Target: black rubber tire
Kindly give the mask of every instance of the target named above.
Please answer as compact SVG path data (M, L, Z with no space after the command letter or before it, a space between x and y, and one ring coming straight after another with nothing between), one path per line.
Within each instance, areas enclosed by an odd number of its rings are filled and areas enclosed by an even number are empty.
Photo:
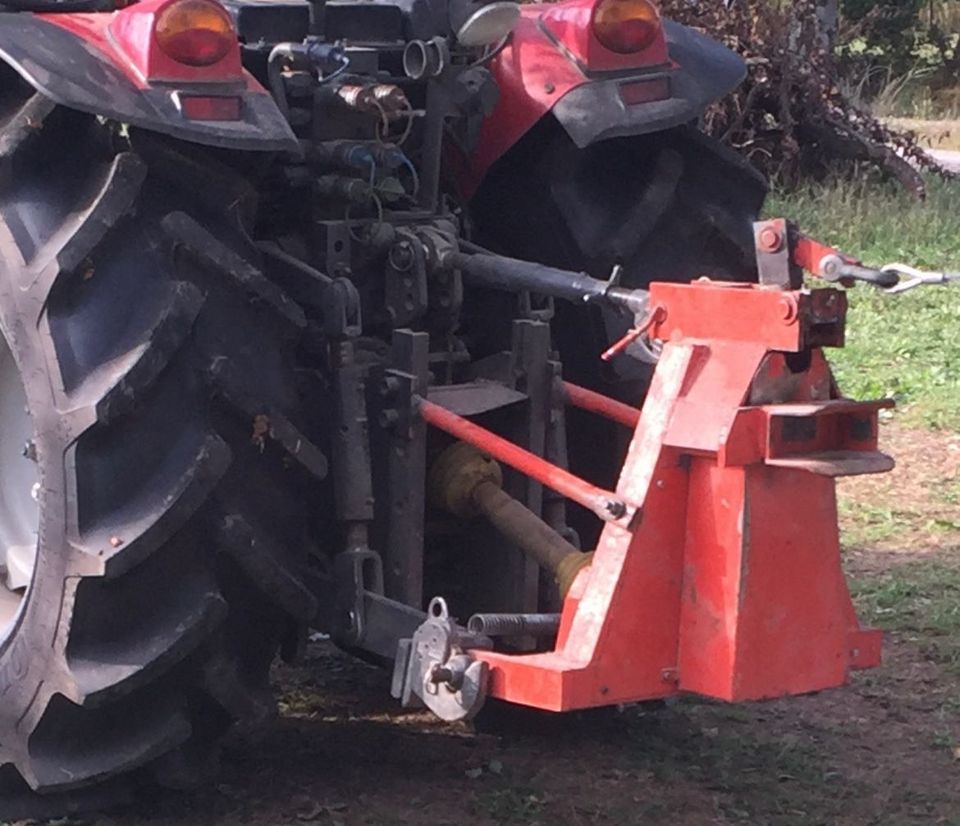
M755 277L752 223L759 216L768 188L763 176L742 157L690 126L640 136L612 139L579 150L556 121L547 116L490 170L470 205L478 242L507 254L556 266L584 270L606 279L615 263L624 265L623 283L640 288L651 281L686 281L700 275L739 279Z
M307 546L306 506L325 463L300 426L292 357L304 320L301 310L261 274L243 226L255 209L253 191L231 167L197 147L150 135L126 134L92 117L56 106L4 74L0 120L0 324L21 371L33 422L42 489L37 565L20 618L0 652L0 820L56 815L100 806L141 783L183 786L205 777L220 738L236 721L255 722L274 713L267 672L280 646L296 639L316 609L302 578Z
M745 159L689 126L641 136L612 139L579 150L554 118L547 116L490 170L469 206L476 241L499 253L576 271L585 271L606 281L616 263L623 266L622 284L640 288L653 281L684 282L703 275L728 280L756 280L752 224L759 216L768 188L762 176ZM557 302L558 343L565 365L575 373L596 373L596 356L629 326L630 319L619 321L594 310ZM475 354L499 347L517 305L514 296L490 294L471 300L465 326ZM564 331L573 331L569 348L562 339ZM489 322L499 318L500 327Z
M579 150L554 118L546 117L491 169L469 207L477 240L482 246L512 256L609 279L615 263L623 266L622 285L641 288L653 281L686 282L701 275L724 280L756 281L752 222L758 219L768 189L764 178L745 159L689 125L643 136L616 138ZM629 329L634 319L616 313L556 301L553 333L567 379L632 404L641 404L653 368L625 355L607 365L598 356ZM611 489L615 486L630 434L593 415L570 409L567 418L569 461L575 472ZM469 297L464 327L473 355L482 356L496 351L509 336L508 326L517 313L515 296L480 292ZM571 521L588 547L597 537L596 519L574 507Z

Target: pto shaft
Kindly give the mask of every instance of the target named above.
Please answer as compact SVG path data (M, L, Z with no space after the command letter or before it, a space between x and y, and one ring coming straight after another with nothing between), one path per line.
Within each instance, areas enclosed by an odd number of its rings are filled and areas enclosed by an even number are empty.
M555 577L561 592L565 596L580 570L590 564L591 555L583 553L526 507L502 489L502 473L498 463L464 442L457 442L440 456L431 469L429 483L430 496L433 503L460 517L485 516L498 531Z

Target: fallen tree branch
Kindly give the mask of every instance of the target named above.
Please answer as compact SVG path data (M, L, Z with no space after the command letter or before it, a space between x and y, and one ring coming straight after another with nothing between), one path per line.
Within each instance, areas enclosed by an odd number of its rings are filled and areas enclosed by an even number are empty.
M746 81L734 94L712 106L703 120L707 131L748 156L767 176L788 184L807 179L820 179L845 170L851 174L865 163L897 182L919 200L926 196L922 171L931 171L947 179L960 177L939 165L918 143L914 135L897 131L844 99L836 64L820 36L816 0L776 5L763 0L739 0L728 8L724 0L703 0L694 4L684 0L663 0L664 13L725 43L745 59L748 69Z

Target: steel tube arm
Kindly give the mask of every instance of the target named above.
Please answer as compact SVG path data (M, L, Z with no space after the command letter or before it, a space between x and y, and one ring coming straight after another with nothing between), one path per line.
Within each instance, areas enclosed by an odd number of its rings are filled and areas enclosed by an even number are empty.
M553 464L486 429L426 399L419 399L419 415L429 424L473 446L588 509L606 521L618 521L631 518L631 508L614 493L598 487Z
M572 406L601 416L634 430L640 421L640 410L632 406L578 385L564 381L562 385L566 402Z

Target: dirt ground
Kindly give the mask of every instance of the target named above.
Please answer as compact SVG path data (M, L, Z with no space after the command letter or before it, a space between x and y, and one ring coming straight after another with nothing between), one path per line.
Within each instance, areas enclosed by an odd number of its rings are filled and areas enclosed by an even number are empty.
M256 744L233 745L225 755L219 785L199 793L138 801L137 811L95 820L115 826L193 826L223 824L346 826L404 824L480 826L487 824L740 824L960 824L960 673L947 619L960 614L960 591L950 583L960 580L960 437L901 427L885 426L884 439L900 457L900 469L888 477L844 482L842 513L849 544L844 558L864 613L889 629L882 668L856 674L849 688L773 702L735 706L686 699L657 708L632 707L553 721L505 736L477 733L467 726L442 724L424 714L403 713L389 697L388 676L317 643L301 667L279 669L280 715L275 727ZM938 565L929 582L931 597L909 579L916 566ZM928 615L943 620L927 627Z

